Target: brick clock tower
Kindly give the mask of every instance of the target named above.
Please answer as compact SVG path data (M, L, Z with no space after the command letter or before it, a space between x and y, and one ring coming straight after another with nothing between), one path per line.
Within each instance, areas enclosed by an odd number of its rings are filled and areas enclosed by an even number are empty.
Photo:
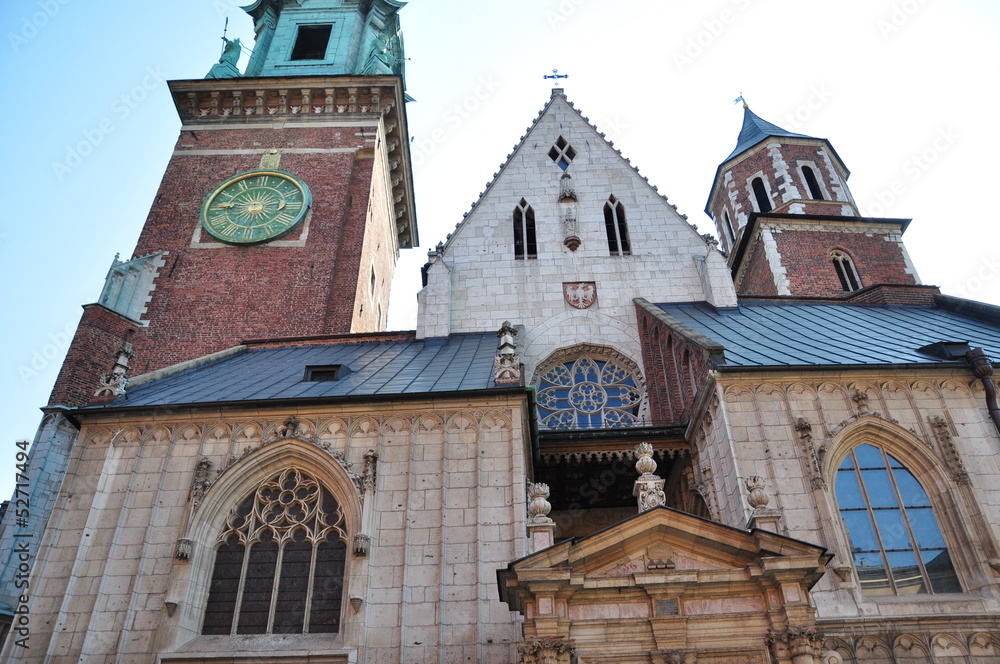
M242 45L228 41L225 55L204 80L172 81L169 86L182 122L180 135L132 258L113 265L98 303L88 305L51 399L52 405L77 406L90 402L100 377L111 370L117 350L131 342L129 375L135 376L230 348L248 339L372 332L385 329L388 293L399 249L417 245L404 101L403 59L397 12L404 3L390 0L285 2L260 0L246 9L255 20L256 44L245 76L234 67Z
M790 132L766 121L745 107L743 124L735 150L719 165L705 212L714 219L719 237L729 256L729 263L738 294L742 297L831 297L887 304L930 303L933 289L922 287L901 239L910 220L862 217L847 185L849 171L828 140Z
M258 0L245 8L255 22L256 41L245 75L236 68L243 45L227 40L224 55L204 79L168 83L182 123L179 137L132 257L113 263L98 302L86 306L32 448L32 468L39 471L31 495L36 541L51 509L77 431L63 411L121 395L128 379L233 348L245 340L377 332L385 329L388 294L399 250L417 245L406 119L402 43L397 12L405 3L392 0ZM0 540L0 569L17 569L6 560L11 550L9 530ZM0 615L13 600L9 578L0 578Z

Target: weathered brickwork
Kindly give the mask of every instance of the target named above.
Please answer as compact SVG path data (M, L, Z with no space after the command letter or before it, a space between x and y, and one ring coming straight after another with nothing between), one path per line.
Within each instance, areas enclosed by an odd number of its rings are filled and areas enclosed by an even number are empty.
M768 223L789 284L790 295L799 296L843 296L845 293L831 259L832 251L843 251L853 260L862 287L879 284L914 285L918 283L908 268L908 260L898 239L888 234L880 234L831 230L808 230L803 228L783 229L781 223ZM759 240L743 271L745 275L738 283L738 292L742 295L777 295L772 277L769 287L767 278L771 269Z
M49 405L75 407L89 404L98 388L99 377L111 371L119 350L125 341L131 341L137 338L136 332L142 329L137 323L98 304L86 305L49 399Z
M742 278L740 295L752 294L777 296L778 294L773 273L767 260L763 243L758 237L752 241L753 245L748 251L747 265L744 269L744 274Z
M729 216L738 233L746 224L750 214L761 211L753 197L751 182L755 177L760 177L769 193L772 212L783 213L854 216L857 212L843 176L838 172L825 141L817 140L772 138L734 159L724 166L714 186L708 209L710 216L715 220L718 233L727 251L732 249L730 234L725 227L725 213ZM823 200L815 200L803 174L802 166L807 166L814 172Z
M689 419L696 396L707 381L711 366L709 353L705 349L675 332L641 306L636 306L641 339L643 361L645 368L651 418L654 424L671 425L685 424Z

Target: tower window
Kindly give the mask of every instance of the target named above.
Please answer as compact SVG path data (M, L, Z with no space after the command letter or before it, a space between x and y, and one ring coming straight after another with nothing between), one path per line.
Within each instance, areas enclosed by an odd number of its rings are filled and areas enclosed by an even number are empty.
M612 195L604 207L604 213L609 251L611 256L630 255L630 243L623 204Z
M202 634L291 634L339 632L347 537L342 510L329 492L305 472L295 469L287 469L259 486L232 510L218 544L203 626Z
M535 223L533 208L522 198L513 213L514 247L515 259L537 259L537 249Z
M565 171L573 160L577 153L573 147L560 135L555 144L547 154L561 169Z
M731 242L731 243L735 244L735 229L732 224L730 216L728 215L728 211L724 211L724 224L726 232Z
M326 59L326 53L332 30L332 25L299 25L296 38L291 57L291 60L322 60Z
M763 181L760 177L758 177L753 179L751 184L757 204L759 212L764 213L771 211L772 207L770 199Z
M831 256L833 264L843 290L847 292L852 292L861 289L860 280L852 259L845 253L841 251L834 251Z
M824 200L819 184L813 171L809 166L802 166L801 170L809 190L811 198L815 200Z
M868 444L862 444L852 450L837 470L836 491L840 513L850 537L853 559L863 593L867 595L905 595L910 594L963 592L926 492L912 473L894 457L881 448Z

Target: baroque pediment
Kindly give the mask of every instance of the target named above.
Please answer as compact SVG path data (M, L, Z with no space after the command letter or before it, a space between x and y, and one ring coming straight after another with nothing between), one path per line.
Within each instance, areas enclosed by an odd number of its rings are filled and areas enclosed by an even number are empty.
M656 586L691 587L744 582L749 587L756 586L759 577L780 572L783 578L794 578L808 589L819 579L831 557L824 548L761 530L741 530L665 507L658 507L635 516L589 536L570 539L509 564L507 569L499 571L502 598L517 605L514 588L524 589L537 583L558 584L579 590L615 587Z

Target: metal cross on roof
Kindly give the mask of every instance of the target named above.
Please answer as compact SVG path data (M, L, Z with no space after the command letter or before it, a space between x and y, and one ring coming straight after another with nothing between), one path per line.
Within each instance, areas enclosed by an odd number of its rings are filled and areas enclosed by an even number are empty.
M569 75L563 74L559 74L557 69L553 69L551 74L547 74L542 77L545 79L553 79L555 80L560 79L564 79L569 77Z

